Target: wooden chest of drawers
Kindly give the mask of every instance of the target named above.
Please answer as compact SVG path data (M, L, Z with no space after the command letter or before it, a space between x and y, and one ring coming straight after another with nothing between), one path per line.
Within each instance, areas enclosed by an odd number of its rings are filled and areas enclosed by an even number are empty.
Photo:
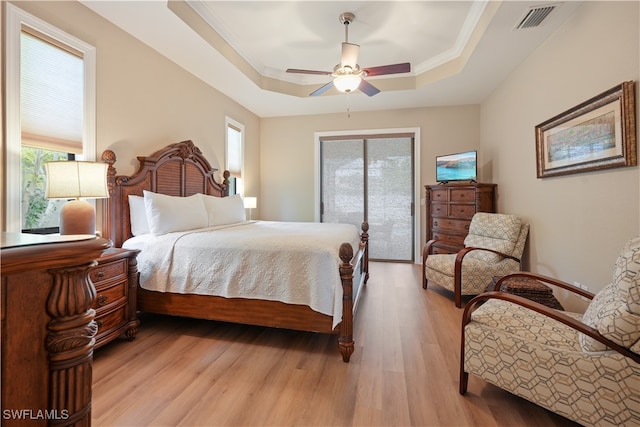
M89 276L96 289L96 297L93 307L96 312L95 320L98 326L95 349L113 340L124 333L129 340L134 340L139 324L136 312L137 263L136 258L139 251L113 248L104 252L98 260L98 265L90 269Z
M464 240L467 235L471 219L476 212L495 212L495 194L496 184L480 183L472 183L458 184L450 183L446 184L430 185L425 186L426 194L426 241L433 239L439 240L432 247L432 253L456 253L464 247Z

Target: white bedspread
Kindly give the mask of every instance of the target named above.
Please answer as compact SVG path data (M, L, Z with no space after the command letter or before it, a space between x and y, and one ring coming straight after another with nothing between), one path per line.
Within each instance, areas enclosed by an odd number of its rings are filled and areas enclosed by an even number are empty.
M306 305L316 311L333 317L333 328L342 321L342 289L338 266L340 262L338 255L340 245L345 242L351 243L355 253L358 249L360 240L358 229L351 224L341 224L294 222L248 221L241 223L155 236L149 235L135 237L125 242L122 247L141 249L138 261L141 287L153 291L179 293L187 293L280 301L285 303Z

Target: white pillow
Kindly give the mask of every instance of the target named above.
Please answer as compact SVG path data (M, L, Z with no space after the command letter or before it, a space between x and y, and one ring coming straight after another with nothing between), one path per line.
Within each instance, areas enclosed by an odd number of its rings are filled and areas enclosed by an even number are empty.
M214 226L235 223L246 221L246 214L242 197L238 194L226 197L218 197L207 195L203 195L204 204L205 204L208 215L208 226Z
M131 230L133 236L148 234L150 231L147 219L144 199L142 196L130 195L128 197L129 205Z
M151 233L155 235L160 235L172 232L189 230L206 227L208 220L207 211L201 193L186 197L170 196L143 190L147 219Z

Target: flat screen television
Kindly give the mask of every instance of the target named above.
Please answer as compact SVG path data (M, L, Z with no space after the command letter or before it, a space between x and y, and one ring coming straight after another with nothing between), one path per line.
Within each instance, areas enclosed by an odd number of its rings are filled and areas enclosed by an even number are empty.
M458 153L436 156L436 181L440 183L445 183L453 181L477 181L477 150Z

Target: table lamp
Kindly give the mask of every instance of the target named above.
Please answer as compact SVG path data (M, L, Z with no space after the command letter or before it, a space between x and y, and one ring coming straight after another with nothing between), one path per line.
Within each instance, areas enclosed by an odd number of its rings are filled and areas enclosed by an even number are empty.
M249 220L251 220L251 215L252 209L257 207L257 198L255 197L244 197L244 207L249 210Z
M100 162L74 161L53 161L45 163L47 181L45 197L49 199L73 199L64 204L60 212L60 234L66 235L73 234L90 234L95 235L95 209L92 204L82 199L91 198L105 198L109 197L107 182L107 172L108 164Z

